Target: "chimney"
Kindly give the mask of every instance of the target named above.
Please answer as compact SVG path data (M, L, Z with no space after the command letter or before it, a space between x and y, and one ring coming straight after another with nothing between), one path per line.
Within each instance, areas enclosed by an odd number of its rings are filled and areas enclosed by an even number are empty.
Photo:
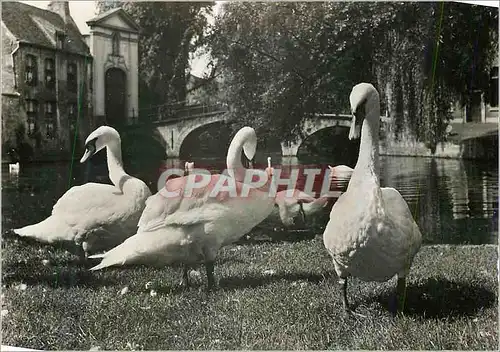
M50 1L49 5L48 6L48 10L49 10L56 13L62 18L65 23L70 23L71 21L71 17L70 12L69 5L68 1Z

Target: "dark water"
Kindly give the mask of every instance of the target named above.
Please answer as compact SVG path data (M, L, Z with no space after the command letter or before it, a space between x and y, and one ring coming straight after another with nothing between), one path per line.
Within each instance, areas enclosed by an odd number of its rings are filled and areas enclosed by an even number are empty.
M471 161L440 159L396 157L382 157L381 161L382 185L397 188L407 202L423 234L425 243L446 244L485 244L497 243L498 231L497 221L498 201L498 165ZM37 222L49 215L53 206L57 200L70 186L82 184L87 181L108 182L107 170L102 157L84 165L77 162L71 167L70 163L28 165L22 166L18 175L10 174L7 166L2 167L2 225L4 230ZM178 160L145 163L139 160L126 166L129 173L142 179L149 184L153 192L157 191L156 183L163 167L181 166L184 161ZM327 158L310 157L294 158L285 158L272 154L273 165L298 165L311 164L320 165L325 168L327 164L338 165ZM197 166L211 165L212 171L220 171L224 165L224 158L193 158ZM315 218L308 228L320 234L328 219L328 211ZM257 161L264 165L266 159L264 155L259 155Z

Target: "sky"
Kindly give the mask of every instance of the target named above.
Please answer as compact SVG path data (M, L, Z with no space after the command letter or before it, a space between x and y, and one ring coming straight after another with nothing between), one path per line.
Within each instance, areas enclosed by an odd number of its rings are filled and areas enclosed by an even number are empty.
M96 16L96 10L95 1L69 1L71 15L76 23L79 29L82 34L89 34L89 28L85 22ZM206 66L208 62L208 58L205 55L197 58L196 57L191 60L191 70L194 75L201 76L207 71ZM486 1L458 1L456 2L470 3L498 7L499 3L498 0L488 0ZM50 1L20 1L24 3L41 8L46 9ZM213 12L218 13L220 6L224 1L218 1ZM213 22L212 18L208 21Z

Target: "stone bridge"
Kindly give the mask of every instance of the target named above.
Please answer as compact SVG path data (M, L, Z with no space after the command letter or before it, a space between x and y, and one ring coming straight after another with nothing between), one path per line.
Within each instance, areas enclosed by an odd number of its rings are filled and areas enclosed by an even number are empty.
M227 110L219 106L200 106L195 109L185 110L184 112L180 112L181 117L176 118L163 121L158 121L154 122L155 128L162 138L166 145L166 154L168 158L175 158L179 157L182 144L188 135L198 129L216 123L223 123L228 121L227 114L226 115Z
M324 129L337 126L349 128L351 125L352 116L344 114L318 114L317 116L303 119L302 122L302 137L298 136L294 142L281 142L282 156L296 156L299 149L303 141L308 137L321 130Z
M155 128L162 138L166 145L166 153L168 158L176 158L180 156L181 147L187 136L196 130L215 123L224 123L229 122L227 113L227 109L221 106L198 106L188 108L183 111L179 111L178 118L166 120L162 120L154 122ZM316 117L306 118L302 121L302 136L297 138L294 142L281 142L282 156L296 156L299 149L302 143L306 138L323 129L337 126L349 128L351 123L351 115L341 114L318 114Z

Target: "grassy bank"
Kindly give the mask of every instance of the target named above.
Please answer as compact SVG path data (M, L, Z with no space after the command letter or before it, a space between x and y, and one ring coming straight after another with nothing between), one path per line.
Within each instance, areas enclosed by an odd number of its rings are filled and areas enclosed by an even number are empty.
M395 280L382 284L353 281L348 294L357 312L367 317L348 317L343 314L340 294L331 262L324 249L321 238L311 240L295 242L245 244L227 247L221 252L216 268L220 288L213 294L205 293L205 277L203 266L192 288L182 289L178 285L181 278L180 269L168 268L163 270L139 268L91 273L74 262L74 257L63 251L40 246L28 246L10 239L2 241L2 316L3 344L42 349L75 349L86 350L98 346L102 349L311 349L496 349L498 345L497 249L493 246L447 246L423 247L416 259L409 282L406 314L392 319L386 308ZM154 286L145 288L150 280ZM126 286L129 291L120 294Z

